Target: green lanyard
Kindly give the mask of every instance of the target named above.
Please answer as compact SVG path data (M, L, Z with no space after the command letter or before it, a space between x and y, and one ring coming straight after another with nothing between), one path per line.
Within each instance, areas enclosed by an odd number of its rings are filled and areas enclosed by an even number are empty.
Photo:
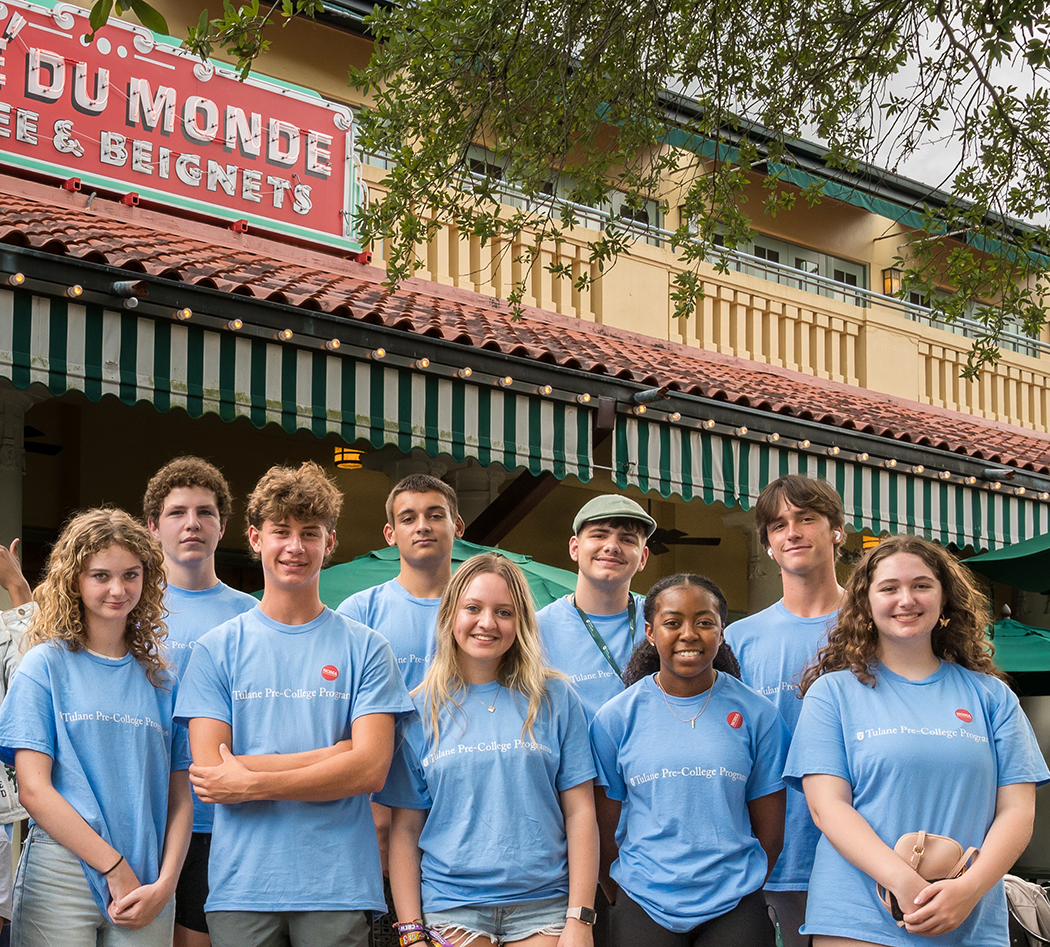
M608 663L615 672L617 677L622 679L622 672L619 666L601 635L587 614L577 605L573 595L572 602L589 633ZM636 605L634 596L629 593L628 611L629 633L633 645L634 641L636 622Z

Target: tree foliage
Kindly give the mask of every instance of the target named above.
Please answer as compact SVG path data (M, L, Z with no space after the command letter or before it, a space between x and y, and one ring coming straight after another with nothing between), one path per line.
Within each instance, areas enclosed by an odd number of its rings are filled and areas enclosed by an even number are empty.
M671 244L685 265L673 292L677 315L692 315L702 290L697 266L720 246L741 247L750 236L755 211L742 199L755 170L763 176L763 212L773 214L822 196L819 182L800 188L788 179L799 164L796 139L816 137L826 145L822 175L863 170L868 163L891 167L930 143L957 149L959 162L947 185L955 198L930 204L923 227L913 232L901 254L908 290L922 292L948 320L978 308L986 330L971 353L969 373L996 357L1000 332L1011 322L1034 334L1045 321L1046 230L1016 222L1045 216L1050 193L1047 8L1045 0L826 0L803 4L779 0L451 0L417 0L377 9L370 23L377 41L372 63L350 79L374 104L362 113L359 139L365 148L393 158L385 199L368 207L360 222L364 238L385 238L389 276L394 282L412 274L418 249L442 219L483 240L524 238L523 264L537 265L539 241L556 240L577 223L574 204L551 199L552 189L583 206L603 203L614 189L627 194L627 206L636 208L655 195L683 211ZM469 187L449 186L468 172L472 147L481 143L526 199L517 211L500 204L499 182L490 175L468 177ZM633 244L625 228L610 226L590 244L591 259L601 271ZM1000 78L1009 66L1027 91ZM525 276L511 296L515 304L523 298Z

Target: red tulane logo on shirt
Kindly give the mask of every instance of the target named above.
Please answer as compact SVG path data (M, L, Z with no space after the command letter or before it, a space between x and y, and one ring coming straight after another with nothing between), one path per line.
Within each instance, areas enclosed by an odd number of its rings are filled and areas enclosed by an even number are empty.
M972 722L973 716L968 710L960 708L955 711L955 716L962 721L966 723Z
M738 712L735 711L728 714L727 719L727 724L734 729L739 729L743 723L743 716Z
M321 670L322 677L327 681L333 681L337 679L339 675L338 669L332 665L326 665Z

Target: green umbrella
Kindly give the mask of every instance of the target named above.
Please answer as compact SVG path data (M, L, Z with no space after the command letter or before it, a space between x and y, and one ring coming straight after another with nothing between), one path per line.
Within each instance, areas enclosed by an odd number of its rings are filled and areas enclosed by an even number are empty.
M1012 619L1003 619L995 623L995 633L993 643L995 647L994 662L1000 670L1010 673L1050 672L1050 631L1025 625Z
M319 589L322 602L335 609L347 596L395 578L400 568L399 553L396 547L385 547L362 555L346 563L339 564L323 570L320 576ZM534 561L530 556L471 543L461 539L455 539L452 552L452 564L453 572L466 560L481 553L496 552L518 565L526 575L537 609L541 608L575 589L576 577L575 573Z
M963 560L965 565L984 576L1015 588L1042 594L1050 593L1050 533Z

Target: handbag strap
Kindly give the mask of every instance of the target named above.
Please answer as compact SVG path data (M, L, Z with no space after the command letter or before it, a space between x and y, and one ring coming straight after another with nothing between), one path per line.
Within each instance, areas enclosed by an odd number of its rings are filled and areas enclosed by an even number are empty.
M963 855L953 868L951 872L947 877L951 879L957 878L967 870L969 862L979 854L979 849L972 846L967 848Z

